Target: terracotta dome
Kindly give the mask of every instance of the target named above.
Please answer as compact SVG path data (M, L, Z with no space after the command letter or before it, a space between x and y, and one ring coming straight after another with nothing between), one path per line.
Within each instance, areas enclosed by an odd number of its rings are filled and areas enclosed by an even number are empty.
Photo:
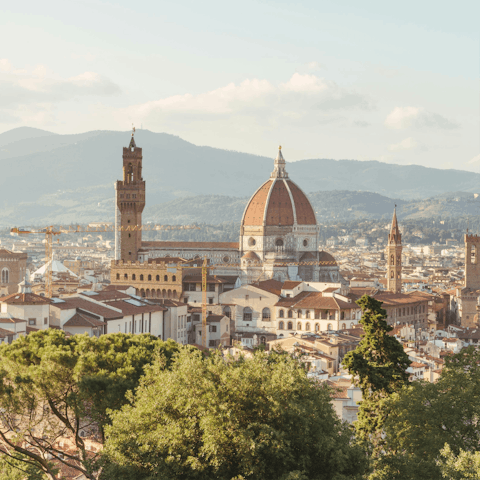
M319 263L323 263L325 265L337 265L335 258L330 254L324 251L320 251L319 254Z
M248 203L242 219L242 225L247 226L274 226L317 225L314 211L308 199L301 189L292 181L288 177L288 175L285 170L285 162L280 148L277 157L275 160L275 168L270 178L257 190Z
M260 259L257 254L251 251L248 252L242 256L242 259L244 259L256 261L260 261Z

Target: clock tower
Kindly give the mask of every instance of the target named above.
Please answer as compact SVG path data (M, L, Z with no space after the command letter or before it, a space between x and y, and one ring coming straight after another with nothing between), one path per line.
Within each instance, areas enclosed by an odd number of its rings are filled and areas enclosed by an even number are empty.
M388 238L388 243L386 248L387 268L387 291L394 293L402 293L402 266L401 261L402 251L401 234L399 230L396 214L396 207L394 210L391 228Z

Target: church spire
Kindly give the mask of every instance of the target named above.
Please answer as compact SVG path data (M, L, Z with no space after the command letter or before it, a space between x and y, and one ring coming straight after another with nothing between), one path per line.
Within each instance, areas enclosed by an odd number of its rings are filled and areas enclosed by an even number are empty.
M282 147L280 145L279 148L277 156L275 159L274 166L274 170L271 175L271 178L288 178L288 174L285 169L285 165L286 163L281 151Z
M129 146L130 149L136 148L135 139L134 141L135 128L136 127L132 126L132 130L131 139Z
M388 243L390 244L392 243L397 244L401 243L401 235L399 229L398 222L396 214L396 204L395 206L392 221L390 233L388 237Z

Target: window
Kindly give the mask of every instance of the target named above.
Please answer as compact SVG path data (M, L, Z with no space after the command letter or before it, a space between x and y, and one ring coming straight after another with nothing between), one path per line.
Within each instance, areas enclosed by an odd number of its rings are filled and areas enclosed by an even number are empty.
M394 277L394 271L391 271L391 279L395 278Z
M315 332L318 332L320 329L319 325L317 322L315 325Z
M254 238L249 238L248 243L249 246L255 246L256 242Z
M211 297L208 299L209 303L209 304L213 304L214 303L213 300L215 300Z
M148 277L148 281L151 281L152 279L152 277L149 273Z
M124 275L124 279L127 280L128 280L128 274L125 273Z
M283 247L284 245L284 243L282 239L278 238L279 239L276 239L275 245L278 247Z
M245 307L243 311L243 321L251 321L252 319L252 311L249 307Z
M288 318L293 318L293 312L294 311L290 310L288 312Z
M342 325L342 329L345 330L346 329L346 325L344 322Z
M156 275L156 281L158 282L160 278L160 276L158 275Z
M306 312L305 318L310 318L310 312L308 309Z
M341 311L341 318L339 319L344 320L345 318L345 312L343 311Z
M403 316L405 316L405 310L407 309L403 308Z
M279 329L282 330L284 329L284 323L285 322L281 321L279 323Z
M186 290L189 291L195 291L196 289L196 285L194 284L187 284L187 286Z
M288 330L292 330L293 329L293 325L292 322L288 322L287 327Z
M230 320L231 318L231 308L229 306L225 306L227 307L224 307L223 314L229 318Z
M176 281L176 277L174 274L172 277L172 281L175 282Z
M136 280L136 274L132 274L132 280Z
M320 319L320 312L321 311L317 310L315 312L315 319Z
M394 265L394 256L392 253L391 258L391 265Z
M128 234L129 238L131 238L131 234L130 233Z
M209 340L209 346L211 347L215 347L215 340Z
M47 325L48 321L48 318L46 317L44 317L44 325Z
M29 318L28 321L29 325L36 325L36 318Z
M302 326L300 322L297 322L297 330L302 330Z
M472 264L476 264L476 250L475 245L471 245L471 262Z
M120 275L118 272L116 275L116 279L119 280L120 279Z
M279 311L279 318L284 318L284 311L285 310L281 309Z
M167 282L168 280L168 275L164 275L164 281Z
M305 239L303 241L303 246L306 247L308 246L308 241L309 240Z
M305 328L306 331L310 331L311 327L310 328L310 323L307 322Z
M270 309L268 308L264 308L262 311L262 320L265 321L269 321L271 320L271 316Z
M209 327L209 331L213 333L216 333L217 331L217 326L213 325L210 325Z
M143 281L144 280L144 276L142 273L140 276L140 281Z
M215 292L215 284L208 284L208 291L211 292Z

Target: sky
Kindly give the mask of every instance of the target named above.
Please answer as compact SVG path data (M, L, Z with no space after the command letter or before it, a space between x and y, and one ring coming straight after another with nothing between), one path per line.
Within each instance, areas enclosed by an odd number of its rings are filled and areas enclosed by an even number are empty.
M63 134L99 130L128 130L133 126L176 135L192 143L274 157L280 143L287 161L314 158L378 160L383 162L480 171L480 39L478 23L480 4L477 0L432 0L393 2L369 0L320 0L164 1L39 1L22 0L3 4L0 17L0 133L24 125Z

